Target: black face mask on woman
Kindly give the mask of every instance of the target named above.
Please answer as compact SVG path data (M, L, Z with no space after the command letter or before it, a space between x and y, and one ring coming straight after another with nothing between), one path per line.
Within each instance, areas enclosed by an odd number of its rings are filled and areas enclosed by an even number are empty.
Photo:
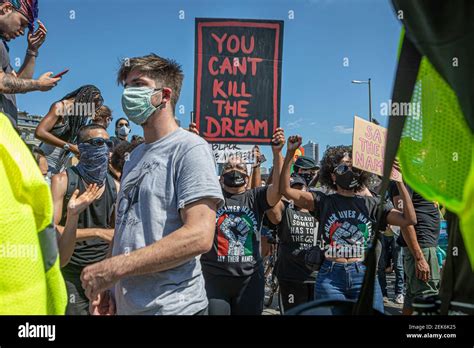
M334 172L336 176L336 184L342 188L343 189L348 190L352 190L357 187L358 183L359 174L353 172L350 167L344 164L342 164L335 168Z
M314 176L312 173L299 173L301 174L297 174L302 178L303 178L306 183L306 184L308 187L311 182Z
M224 184L229 187L241 187L246 184L245 183L245 175L238 171L234 170L223 174L224 182Z

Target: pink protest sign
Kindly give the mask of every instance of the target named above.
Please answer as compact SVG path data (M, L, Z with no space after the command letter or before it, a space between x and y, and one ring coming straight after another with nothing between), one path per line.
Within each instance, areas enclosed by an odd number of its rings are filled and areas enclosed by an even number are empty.
M356 116L354 118L353 145L353 152L352 156L353 162L353 166L362 170L382 176L383 172L386 138L387 140L387 129ZM392 168L391 179L400 182L402 181L402 174L397 170Z

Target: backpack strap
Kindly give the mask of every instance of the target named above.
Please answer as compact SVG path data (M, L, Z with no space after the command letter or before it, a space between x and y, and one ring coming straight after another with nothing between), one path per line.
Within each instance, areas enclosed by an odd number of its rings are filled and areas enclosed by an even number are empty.
M117 192L114 178L113 177L110 173L107 173L106 182L107 188L109 189L112 194L112 196L114 204L116 203L117 199Z
M74 166L67 168L66 171L68 179L68 183L67 190L65 195L65 199L66 205L70 199L75 190L78 188L79 184L80 177L78 172L76 168Z

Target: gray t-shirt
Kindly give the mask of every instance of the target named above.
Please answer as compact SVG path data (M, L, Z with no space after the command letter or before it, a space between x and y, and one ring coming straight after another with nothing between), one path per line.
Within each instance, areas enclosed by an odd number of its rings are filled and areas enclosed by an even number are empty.
M125 163L118 200L118 205L113 251L113 256L130 252L152 244L170 234L183 226L179 210L188 204L204 198L213 198L219 201L219 208L223 203L222 191L215 172L215 166L212 154L206 141L198 136L181 128L153 143L139 145L130 155L129 160ZM134 315L140 314L151 315L193 315L208 306L199 257L195 258L171 270L144 275L123 278L114 286L117 314Z

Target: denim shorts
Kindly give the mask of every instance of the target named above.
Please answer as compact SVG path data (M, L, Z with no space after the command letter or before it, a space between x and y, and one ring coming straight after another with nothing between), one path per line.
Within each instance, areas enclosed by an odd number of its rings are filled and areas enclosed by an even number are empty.
M330 300L350 300L357 301L363 284L366 267L362 262L341 263L325 260L323 263L316 279L315 290L315 300L325 299ZM373 308L384 313L383 299L380 285L376 276L374 287L374 299Z

